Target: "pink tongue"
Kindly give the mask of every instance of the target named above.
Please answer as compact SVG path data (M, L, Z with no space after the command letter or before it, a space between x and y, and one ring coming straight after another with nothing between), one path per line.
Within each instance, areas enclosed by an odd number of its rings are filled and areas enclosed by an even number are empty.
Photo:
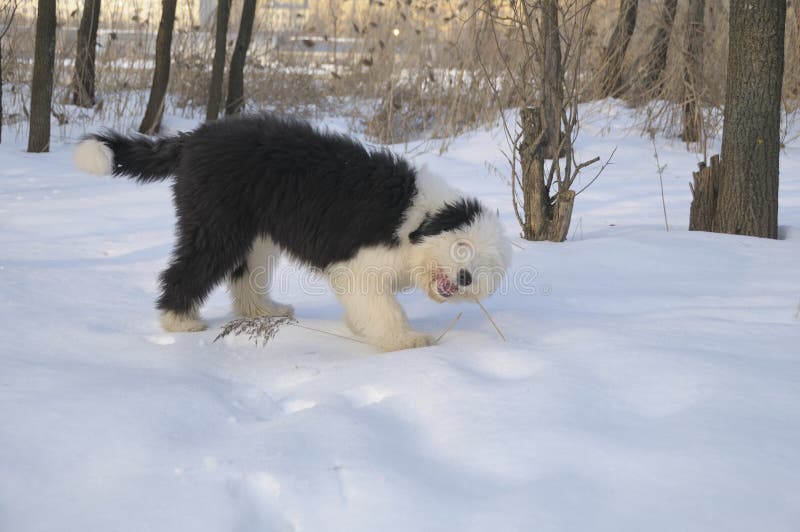
M441 295L451 296L457 289L454 283L451 282L447 277L443 275L439 275L437 278L437 288Z

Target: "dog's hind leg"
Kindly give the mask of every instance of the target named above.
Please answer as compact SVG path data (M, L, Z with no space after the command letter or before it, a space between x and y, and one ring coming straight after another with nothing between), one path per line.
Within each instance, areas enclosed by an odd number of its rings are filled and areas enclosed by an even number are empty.
M160 276L162 292L156 306L162 311L161 322L163 329L172 332L184 332L204 330L208 326L198 318L198 308L214 287L239 264L244 260L249 246L236 239L230 238L228 233L219 230L211 231L202 226L183 226L179 223L178 240L171 264Z
M234 312L238 315L249 317L272 316L293 316L293 306L274 302L268 294L273 282L274 273L280 257L280 250L269 237L262 236L255 239L245 262L232 273L229 280L229 286Z

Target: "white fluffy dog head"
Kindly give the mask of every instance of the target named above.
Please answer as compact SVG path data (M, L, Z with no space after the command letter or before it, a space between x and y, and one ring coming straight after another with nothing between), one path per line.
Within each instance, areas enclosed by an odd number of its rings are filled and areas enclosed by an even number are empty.
M414 250L414 277L416 285L426 290L430 298L438 302L481 299L493 293L500 285L510 262L511 251L509 242L504 237L498 216L485 210L476 200L461 199L446 205L429 216L411 236Z

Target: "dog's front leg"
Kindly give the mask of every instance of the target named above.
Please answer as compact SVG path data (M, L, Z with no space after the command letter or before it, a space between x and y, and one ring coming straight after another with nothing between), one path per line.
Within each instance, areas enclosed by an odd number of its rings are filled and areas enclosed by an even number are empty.
M362 335L369 342L386 351L390 351L429 346L434 344L435 340L432 336L415 331L411 327L402 308L393 294L388 288L384 291L373 289L362 291L354 285L351 290L336 293L345 309L345 320L353 332Z

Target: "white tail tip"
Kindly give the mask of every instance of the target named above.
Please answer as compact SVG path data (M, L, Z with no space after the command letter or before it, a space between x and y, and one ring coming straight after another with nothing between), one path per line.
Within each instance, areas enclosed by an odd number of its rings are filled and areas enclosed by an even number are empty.
M76 167L85 172L97 175L108 175L112 173L113 167L113 152L107 145L95 139L90 138L82 141L78 144L74 152L74 162Z

